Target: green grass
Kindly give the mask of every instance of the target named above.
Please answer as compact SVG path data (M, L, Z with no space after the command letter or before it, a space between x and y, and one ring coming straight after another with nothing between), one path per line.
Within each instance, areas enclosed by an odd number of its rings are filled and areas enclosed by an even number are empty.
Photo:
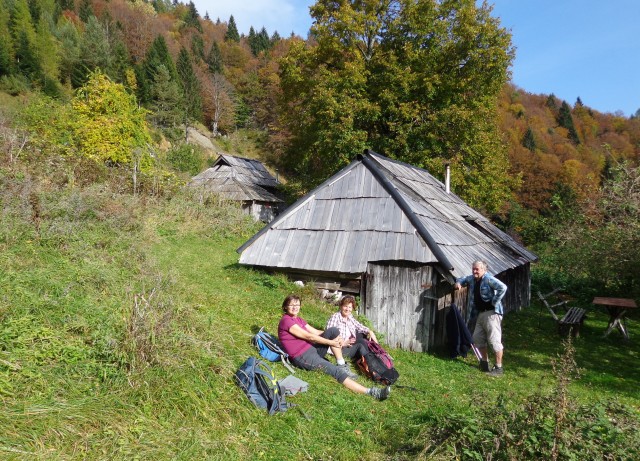
M451 424L454 415L471 429L481 407L492 408L501 396L512 406L537 393L557 394L557 385L550 362L564 352L552 318L537 306L505 316L505 377L493 380L478 371L474 358L449 360L444 352L420 353L391 350L401 377L397 384L414 389L395 387L388 401L382 402L351 393L324 374L299 370L296 374L310 384L309 391L288 399L298 406L272 417L252 406L232 379L235 371L254 350L249 340L260 325L275 333L283 297L294 291L303 296L302 316L320 328L335 308L315 299L312 290L297 288L282 276L266 274L238 265L235 249L258 229L233 208L193 202L186 195L167 200L135 199L104 188L51 190L37 187L5 170L1 176L3 219L0 226L0 459L93 459L332 460L474 459L473 455L455 451L454 436L441 442L431 431ZM583 374L569 385L570 396L576 404L596 408L602 402L620 402L637 414L640 407L638 359L640 331L637 315L627 320L632 342L624 343L617 332L602 340L607 318L602 311L586 305L590 310L580 338L575 341L575 359ZM31 189L40 199L40 215L36 224L29 199ZM281 364L273 364L279 379L289 374Z

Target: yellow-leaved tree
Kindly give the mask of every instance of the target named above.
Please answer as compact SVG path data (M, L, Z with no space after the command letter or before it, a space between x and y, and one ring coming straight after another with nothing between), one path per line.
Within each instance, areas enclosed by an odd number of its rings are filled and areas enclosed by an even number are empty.
M149 152L150 136L145 118L146 110L139 107L133 94L128 93L122 84L112 82L108 77L99 71L91 74L86 84L77 90L72 102L74 117L74 134L80 155L114 166L131 166L136 170L144 172L152 167L152 159Z

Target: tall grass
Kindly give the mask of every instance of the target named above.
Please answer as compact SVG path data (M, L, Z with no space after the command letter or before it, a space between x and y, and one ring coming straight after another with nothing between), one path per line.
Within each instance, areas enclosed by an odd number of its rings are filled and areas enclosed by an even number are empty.
M505 377L494 381L479 372L472 358L449 360L440 355L392 350L401 378L385 403L351 393L324 374L299 370L296 375L310 383L309 391L289 399L299 406L272 418L252 406L232 379L235 370L254 351L249 340L260 325L275 333L283 297L294 291L303 296L302 316L320 328L335 308L315 298L313 290L296 287L281 275L270 275L238 265L236 249L259 228L232 205L183 192L167 198L134 197L104 183L82 188L63 183L37 181L26 172L0 169L0 400L0 459L186 459L344 460L475 459L490 451L486 442L497 421L509 421L510 415L537 415L554 438L556 416L545 396L557 394L557 379L550 362L565 350L555 331L553 321L535 308L505 317ZM626 457L620 446L630 447L636 442L631 429L638 429L638 367L620 367L638 360L638 343L623 344L613 335L601 341L606 321L605 315L594 310L590 315L572 354L582 376L566 383L565 426L585 434L580 446L561 445L557 459L569 459L571 453L614 453L618 460ZM510 430L515 440L528 434L525 418ZM273 365L279 379L289 374L280 364ZM537 459L534 452L521 451L523 459ZM637 329L637 320L630 319L632 336Z

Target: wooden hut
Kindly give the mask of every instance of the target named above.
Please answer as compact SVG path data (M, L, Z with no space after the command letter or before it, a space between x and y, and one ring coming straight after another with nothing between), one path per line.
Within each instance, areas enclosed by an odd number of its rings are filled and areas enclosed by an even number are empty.
M446 342L444 319L445 311L454 299L466 313L466 290L451 291L455 278L469 274L473 260L480 259L487 262L490 271L509 286L503 303L507 312L528 305L530 301L530 263L538 258L492 224L426 171L366 150L363 155L292 205L239 248L240 263L288 274L292 277L334 284L342 290L358 292L361 297L360 310L384 336L389 346L417 351L427 351Z
M202 188L208 192L216 194L227 200L241 202L242 209L257 221L269 222L276 216L283 201L276 196L277 180L268 171L262 163L257 160L238 157L225 154L220 154L213 166L193 177L189 183L189 187Z

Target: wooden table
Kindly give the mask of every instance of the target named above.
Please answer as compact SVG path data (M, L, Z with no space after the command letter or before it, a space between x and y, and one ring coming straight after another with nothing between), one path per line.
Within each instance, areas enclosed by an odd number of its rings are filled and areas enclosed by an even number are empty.
M628 340L629 337L623 318L625 314L628 310L637 308L636 302L632 299L601 297L595 297L592 302L593 304L602 305L606 308L610 316L608 327L604 334L604 337L608 336L616 327L620 330L624 338Z

